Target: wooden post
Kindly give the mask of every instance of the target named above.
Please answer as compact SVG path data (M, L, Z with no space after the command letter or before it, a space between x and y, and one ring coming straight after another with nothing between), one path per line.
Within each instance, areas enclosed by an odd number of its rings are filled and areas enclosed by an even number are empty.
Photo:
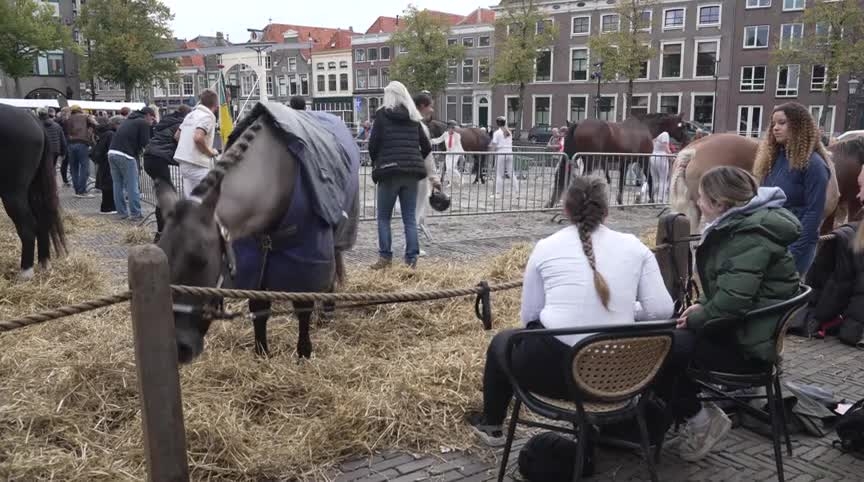
M690 262L690 245L688 241L690 237L690 224L688 219L683 213L669 213L660 217L657 228L656 245L669 245L669 248L658 250L654 253L668 291L676 303L684 301L682 297L686 289L686 283L689 278L691 269Z
M128 278L132 292L131 307L135 352L142 417L145 454L148 471L148 480L152 482L189 481L189 471L187 462L185 432L182 409L174 322L168 262L164 252L154 245L131 247L128 259Z

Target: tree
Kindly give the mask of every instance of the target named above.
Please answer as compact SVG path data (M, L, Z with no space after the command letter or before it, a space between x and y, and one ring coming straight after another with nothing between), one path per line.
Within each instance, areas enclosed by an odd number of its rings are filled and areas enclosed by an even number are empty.
M800 19L806 31L794 32L794 26L785 25L772 56L772 63L781 68L788 65L799 65L799 79L804 71L822 71L824 80L821 89L824 96L822 109L819 121L820 128L826 126L828 107L839 76L856 74L864 58L864 13L861 6L857 0L816 0L811 5L807 6Z
M173 17L169 8L157 0L91 0L86 3L80 19L83 37L90 43L88 57L83 69L86 74L122 84L125 90L125 98L128 102L136 85L150 86L154 80L161 80L176 75L176 62L170 59L154 59L155 53L173 49L172 34L168 24Z
M436 94L444 91L448 78L448 62L460 62L464 55L464 47L457 45L448 45L448 25L441 19L426 10L420 11L415 6L409 6L402 20L404 27L391 37L392 50L404 52L396 55L391 67L391 78L400 81L412 92L423 90Z
M32 74L34 64L41 53L52 50L65 49L72 45L70 30L61 24L59 18L55 17L52 8L35 0L1 0L0 5L0 68L14 80L16 96L21 97L19 78Z
M602 61L602 70L607 76L607 80L616 77L627 79L628 83L626 98L628 114L630 114L633 104L634 81L647 75L644 68L651 57L655 56L655 51L651 46L651 41L646 29L650 29L651 13L652 7L656 5L656 0L622 0L615 9L619 19L619 28L616 32L604 33L590 38L588 43L592 60ZM648 13L647 17L643 14Z
M533 82L536 72L536 65L542 53L551 49L557 35L557 29L547 17L539 11L534 0L512 0L500 3L505 7L496 20L496 51L495 66L491 81L492 85L510 86L518 91L518 104L516 108L516 118L522 120L526 84ZM516 131L518 136L521 124L517 120Z

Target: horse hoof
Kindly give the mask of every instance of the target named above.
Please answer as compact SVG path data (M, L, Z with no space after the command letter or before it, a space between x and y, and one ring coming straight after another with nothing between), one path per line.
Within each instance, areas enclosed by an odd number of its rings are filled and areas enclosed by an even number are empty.
M43 271L50 271L52 267L50 260L46 260L44 261L39 262L40 269Z
M17 280L20 281L28 281L32 280L35 274L33 268L28 268L30 269L20 271L18 275L17 276Z
M297 349L297 354L300 359L307 359L311 358L312 347L311 342L298 342Z

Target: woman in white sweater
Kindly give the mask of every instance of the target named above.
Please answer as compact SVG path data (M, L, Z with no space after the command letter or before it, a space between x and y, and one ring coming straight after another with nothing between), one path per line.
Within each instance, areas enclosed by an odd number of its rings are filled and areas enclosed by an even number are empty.
M633 235L615 231L603 225L608 213L608 195L605 180L591 176L581 176L574 179L564 199L565 213L572 224L537 243L527 263L522 294L521 320L526 329L538 328L557 329L583 326L632 324L639 320L667 319L673 315L674 307L653 253ZM568 391L563 366L572 346L587 335L557 337L531 337L516 346L512 355L514 376L531 391L549 397L566 398ZM468 413L468 420L476 434L487 444L495 446L504 443L502 426L512 395L512 389L500 362L507 344L508 330L497 334L488 347L483 382L484 404L482 413Z

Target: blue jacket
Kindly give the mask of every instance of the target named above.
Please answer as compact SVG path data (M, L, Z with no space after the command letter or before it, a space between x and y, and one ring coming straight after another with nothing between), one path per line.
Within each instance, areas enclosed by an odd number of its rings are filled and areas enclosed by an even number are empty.
M819 229L822 222L828 182L830 178L830 171L826 162L817 152L812 153L806 168L802 170L791 169L784 149L781 149L771 169L761 184L766 187L780 187L784 192L787 199L784 207L793 213L802 224L801 237L789 247L794 258L799 273L803 274L808 270L814 258L818 242Z

